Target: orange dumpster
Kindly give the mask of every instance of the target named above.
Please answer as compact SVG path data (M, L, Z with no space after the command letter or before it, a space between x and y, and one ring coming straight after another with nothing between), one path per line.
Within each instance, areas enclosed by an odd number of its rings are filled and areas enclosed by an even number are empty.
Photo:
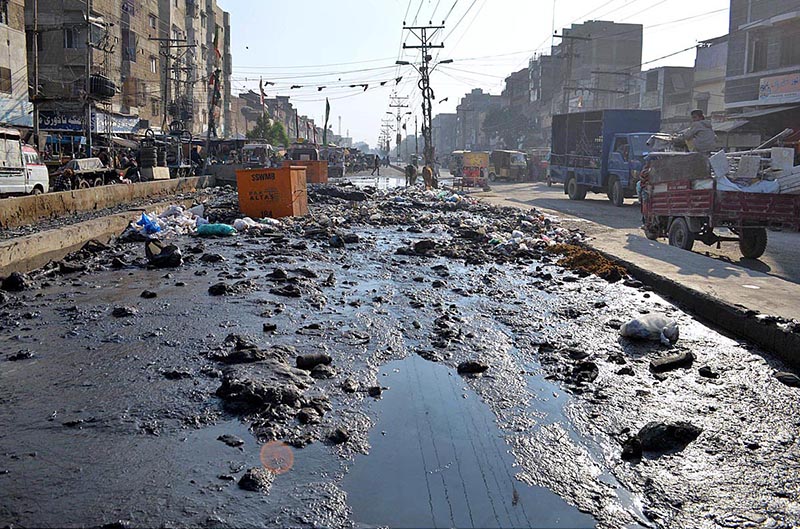
M282 162L284 167L291 166L302 166L306 167L307 171L306 175L308 183L328 183L328 162L324 160L319 161L315 160L286 160Z
M306 167L292 165L278 169L268 168L236 170L236 174L240 209L246 215L255 219L267 217L276 218L288 216L302 216L308 214L308 209L306 185Z

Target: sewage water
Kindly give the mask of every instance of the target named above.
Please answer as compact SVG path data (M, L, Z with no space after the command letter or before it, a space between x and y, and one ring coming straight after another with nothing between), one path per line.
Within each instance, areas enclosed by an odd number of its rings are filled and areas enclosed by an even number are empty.
M545 488L528 486L516 479L513 459L490 410L468 386L461 376L444 366L413 356L384 365L379 383L388 388L376 406L379 417L370 435L371 453L366 456L359 456L342 482L355 521L364 525L386 525L396 527L472 527L595 528L595 520L566 503L563 499Z

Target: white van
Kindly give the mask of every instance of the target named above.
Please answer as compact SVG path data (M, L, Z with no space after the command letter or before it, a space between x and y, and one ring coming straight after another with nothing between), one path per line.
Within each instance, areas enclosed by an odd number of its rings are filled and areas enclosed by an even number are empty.
M18 130L0 128L0 195L40 194L49 191L49 178L47 169L41 161L36 150L29 146L23 146Z

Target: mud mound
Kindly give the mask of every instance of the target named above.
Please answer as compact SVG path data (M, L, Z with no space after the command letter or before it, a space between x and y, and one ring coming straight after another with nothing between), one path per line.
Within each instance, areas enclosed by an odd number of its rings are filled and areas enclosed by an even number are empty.
M558 265L574 271L581 276L595 275L609 282L616 282L627 276L627 270L622 266L606 258L597 252L580 246L568 244L558 244L548 248L548 252L562 255L563 257L558 261Z

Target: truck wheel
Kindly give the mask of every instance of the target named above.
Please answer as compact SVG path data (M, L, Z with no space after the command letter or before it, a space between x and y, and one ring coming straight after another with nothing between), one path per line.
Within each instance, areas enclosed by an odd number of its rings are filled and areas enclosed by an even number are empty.
M739 238L739 245L741 253L745 258L756 259L762 256L765 252L768 240L767 232L765 228L745 228L741 230Z
M684 218L680 217L675 219L672 223L669 230L669 244L676 247L686 250L691 251L695 240L695 236L690 230L688 224Z
M105 185L104 184L104 182L102 178L96 178L93 183L93 187L97 187Z
M612 177L609 182L608 196L610 201L617 207L622 207L624 204L624 192L621 183L617 177Z
M36 187L34 187L30 194L35 196L36 195L41 195L43 192L42 188L38 186Z
M578 183L576 178L573 176L567 181L567 193L570 200L584 200L587 192L585 188Z
M77 188L80 189L87 189L91 187L90 183L86 180L81 178L82 179L79 179Z

